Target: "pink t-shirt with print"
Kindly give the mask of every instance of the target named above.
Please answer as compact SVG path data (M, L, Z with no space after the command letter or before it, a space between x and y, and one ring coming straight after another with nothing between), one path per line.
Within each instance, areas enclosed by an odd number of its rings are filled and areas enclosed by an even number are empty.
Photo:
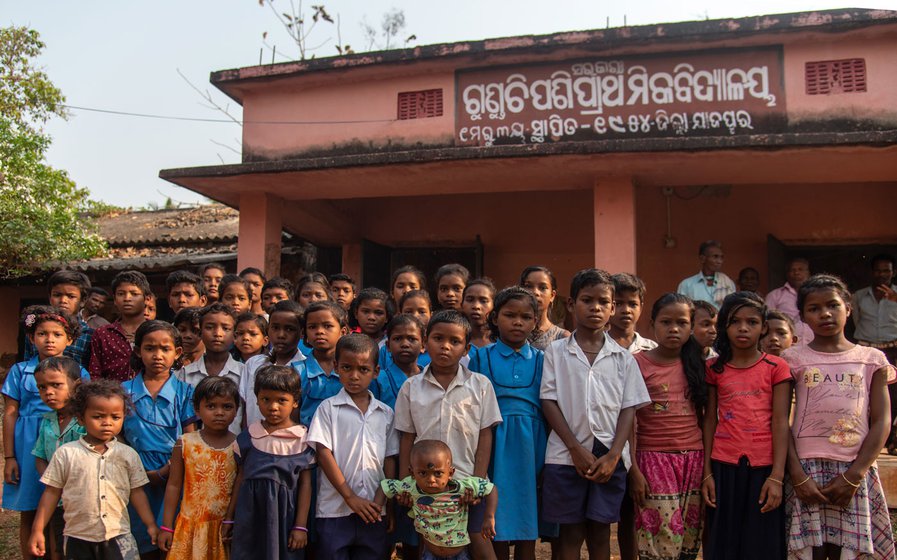
M884 354L879 350L858 345L847 351L835 353L818 352L804 345L790 347L782 356L789 364L795 383L795 406L792 428L797 453L800 459L821 458L849 462L855 459L864 440L868 434L869 394L874 372L883 368L888 368L888 384L895 381L894 367L889 365Z

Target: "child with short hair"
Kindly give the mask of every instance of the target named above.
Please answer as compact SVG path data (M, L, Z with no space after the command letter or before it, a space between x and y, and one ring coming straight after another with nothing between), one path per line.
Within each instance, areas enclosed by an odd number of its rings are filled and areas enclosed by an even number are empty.
M557 281L550 269L544 266L528 266L522 272L519 279L518 285L531 291L535 296L540 305L540 314L533 335L532 344L534 348L544 351L550 343L556 340L569 337L571 333L565 329L553 323L550 317L552 307L557 295Z
M168 294L168 304L173 314L176 314L183 309L193 307L202 307L206 305L207 301L203 280L197 275L185 270L177 270L170 273L166 279L166 287Z
M426 543L421 556L422 560L454 559L461 560L469 558L466 552L467 545L475 546L484 544L473 540L469 533L470 518L474 515L474 508L465 505L468 496L473 499L483 499L482 534L484 539L494 539L496 529L495 518L498 501L498 493L493 484L483 477L468 476L458 477L453 463L451 447L442 441L425 439L415 442L409 452L409 476L401 480L386 479L381 482L376 498L377 504L401 494L408 494L412 502L415 527Z
M371 338L361 334L351 334L340 338L335 352L336 370L343 388L336 395L327 399L318 407L310 426L308 436L309 445L315 446L318 465L325 476L318 476L316 520L318 538L317 555L322 558L364 560L382 560L387 550L387 527L382 505L373 502L381 481L385 478L395 478L396 460L399 450L398 435L394 428L394 413L390 407L373 397L368 388L378 375L378 348Z
M240 384L240 395L245 404L244 408L245 426L264 420L256 401L256 395L254 389L256 372L264 365L286 365L295 369L299 363L306 359L305 355L300 352L297 347L302 331L301 321L303 310L296 302L289 300L285 300L275 303L270 313L267 333L271 347L269 352L251 357L244 365L244 369Z
M234 342L233 355L243 363L247 362L250 358L266 352L268 348L269 340L267 336L268 322L265 317L248 312L237 316L234 334Z
M145 294L144 318L147 321L155 320L157 316L157 305L155 293L149 292Z
M703 429L704 459L702 494L707 510L707 536L704 549L708 559L721 557L785 559L785 514L781 505L789 437L788 428L791 393L791 374L786 361L759 350L759 342L766 328L766 308L762 298L753 292L740 291L726 296L718 314L720 329L715 345L718 356L707 365L708 400Z
M637 324L640 318L644 305L644 299L646 295L646 288L642 280L636 276L628 273L620 273L612 275L614 286L614 301L615 311L609 322L610 326L609 334L618 344L627 349L633 354L651 350L657 347L657 342L643 337L636 331Z
M415 316L420 322L424 329L425 329L432 315L432 303L428 292L423 290L413 290L405 293L400 300L398 308L401 313ZM430 363L430 357L425 347L418 358L418 365L422 368ZM384 358L384 352L381 350L380 358Z
M112 286L114 304L120 315L119 319L96 330L91 342L89 369L92 379L111 379L122 382L132 379L135 374L130 365L135 333L146 320L144 314L147 294L151 293L150 285L145 275L137 271L129 270L118 273L113 279Z
M223 277L218 288L220 295L220 301L233 309L237 315L251 310L253 296L251 284L246 280L237 275L229 274Z
M140 517L151 540L155 542L158 532L153 513L143 489L148 480L138 455L133 449L116 439L129 409L128 395L117 381L100 379L77 387L72 405L73 412L87 434L77 440L64 444L53 455L40 481L46 485L35 517L28 549L30 554L40 557L46 554L46 545L43 532L49 518L62 497L65 521L65 558L118 558L124 560L138 560L137 544L131 533L127 507L133 508Z
M850 295L844 283L837 277L822 274L813 276L798 288L797 305L802 320L815 334L811 342L790 348L783 353L796 383L796 402L788 455L790 482L786 487L785 508L789 558L837 560L844 558L867 558L882 560L896 558L894 536L876 460L889 434L888 385L895 381L894 369L880 350L850 343L843 332L850 310Z
M470 324L459 311L445 310L435 314L428 325L426 344L432 360L422 374L412 377L400 388L396 403L396 429L402 432L399 472L408 472L412 444L422 439L438 439L446 442L455 458L456 478L463 479L471 476L486 477L493 443L493 427L502 421L494 389L488 378L465 367L461 362L469 350ZM494 552L488 541L483 539L485 507L482 503L471 508L468 530L475 558L494 558Z
M698 343L703 349L703 355L706 360L717 356L714 346L718 331L717 326L717 308L711 303L701 300L694 300L695 312L694 326L692 335Z
M191 386L195 389L202 380L211 376L227 377L238 387L245 366L232 356L230 350L234 343L234 330L237 316L227 304L216 302L201 309L199 319L202 341L205 352L200 358L177 371L176 376L179 380ZM231 432L236 435L242 431L242 408L238 402L238 409L230 427Z
M195 414L192 403L193 387L181 381L171 371L179 367L178 359L181 353L179 332L171 325L161 321L148 321L140 326L135 335L135 348L132 356L133 370L140 372L131 380L122 384L134 407L123 422L123 436L128 443L139 455L150 481L146 491L152 511L161 520L166 482L170 471L169 459L174 445L182 433L194 431ZM159 551L136 513L131 511L132 532L137 540L139 551L145 557L158 557Z
M36 349L36 355L27 361L17 363L9 371L3 384L2 393L4 397L3 444L5 455L4 478L2 505L4 509L20 512L19 538L23 558L28 556L29 535L42 490L32 451L37 440L42 419L52 409L42 400L35 376L35 372L41 361L62 356L65 349L79 335L80 325L72 316L56 307L41 305L26 308L22 317L22 328ZM81 374L87 380L86 371Z
M240 399L237 385L230 378L212 376L203 378L196 386L193 395L193 405L203 426L199 431L183 434L174 445L170 461L171 466L165 493L164 508L158 541L159 548L167 553L166 560L228 559L228 552L221 536L221 529L233 491L237 468L234 456L233 442L237 438L229 428L235 419L239 420L238 410Z
M356 286L354 281L349 275L342 273L330 275L329 281L333 300L341 306L348 312L356 296Z
M782 356L783 352L798 342L798 337L796 336L794 323L790 316L780 311L774 310L767 310L767 332L761 339L760 344L763 351L776 356Z
M442 265L435 273L434 280L437 302L442 310L456 310L460 312L463 292L470 278L470 273L466 267L456 263Z
M378 288L365 288L359 292L349 309L349 326L352 330L356 328L362 333L368 336L382 347L384 341L384 330L386 325L392 317L391 307L388 303L388 295Z
M186 308L177 313L172 323L179 333L181 337L183 352L181 356L181 363L185 366L195 362L204 354L205 350L202 340L199 319L201 308Z
M322 273L314 272L300 278L297 285L296 294L298 303L303 307L306 308L312 303L320 301L332 301L331 289L327 278Z
M83 377L87 378L87 373L71 358L64 356L48 358L40 362L34 372L34 376L41 399L51 410L42 417L37 438L32 453L38 475L43 475L52 456L61 445L74 441L87 433L74 416L72 408L72 398ZM63 539L64 525L62 508L58 506L49 519L49 533L51 537L48 553L49 557L55 560L61 560L63 556Z
M544 414L551 430L546 449L546 463L543 473L543 515L545 521L561 524L558 542L560 560L578 559L583 541L587 540L592 558L610 558L610 524L617 522L626 485L626 473L630 463L628 443L636 410L651 401L632 354L615 342L606 331L607 324L614 311L614 286L612 277L604 270L586 269L577 273L572 280L567 309L576 319L577 328L570 338L555 341L546 349L540 395Z
M254 392L264 421L251 423L247 430L240 434L233 445L239 470L232 497L222 529L224 540L232 539L231 556L236 559L255 558L286 560L299 560L304 557L303 550L308 542L308 520L312 492L311 471L314 461L314 452L308 444L306 427L295 423L291 418L301 399L301 381L291 367L268 364L260 368L254 380Z
M484 277L472 280L465 287L462 293L461 310L471 325L471 346L475 348L485 347L493 342L494 337L489 327L489 318L492 311L496 291L491 279Z
M74 317L80 325L80 333L64 351L64 355L73 358L83 367L87 368L89 364L91 340L94 330L81 315L80 307L87 297L91 287L90 281L85 274L71 270L61 270L52 274L47 281L48 297L49 305L58 308L65 313ZM36 355L36 350L26 335L25 344L24 361L28 361Z
M387 326L386 332L387 342L385 346L381 348L379 354L383 355L383 348L387 349L388 357L381 369L378 376L372 386L372 391L378 399L394 409L397 396L402 385L410 378L420 373L421 369L418 360L422 350L424 328L418 319L414 316L406 314L399 314L392 319Z
M250 284L251 302L250 311L259 315L264 315L265 312L262 305L261 296L264 284L267 280L265 274L259 269L255 267L248 267L239 272L240 277Z
M204 264L199 270L199 275L202 279L207 299L209 303L220 300L219 287L220 283L223 277L227 273L223 264L215 262Z
M272 277L263 284L261 291L261 304L265 313L269 315L277 302L285 300L292 300L294 296L293 284L287 279L280 277Z
M87 296L84 300L78 319L85 322L93 330L110 322L101 314L104 310L110 294L104 289L99 287L91 286L87 292ZM85 347L89 348L89 344Z
M302 317L301 327L305 334L305 339L313 349L304 361L292 364L301 378L302 398L300 409L300 423L306 426L310 425L317 408L324 400L337 394L343 388L335 369L335 353L337 344L341 337L348 334L347 316L345 311L336 303L329 301L316 301L309 306Z
M427 291L426 277L422 271L411 265L405 265L395 270L392 275L390 282L390 296L393 302L401 309L401 300L408 292L415 291Z

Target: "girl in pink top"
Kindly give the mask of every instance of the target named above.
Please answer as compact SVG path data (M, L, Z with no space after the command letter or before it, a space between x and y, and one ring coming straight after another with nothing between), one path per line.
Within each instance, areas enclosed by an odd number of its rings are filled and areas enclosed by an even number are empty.
M700 423L707 400L703 349L692 336L695 308L693 303L687 296L668 292L654 303L651 313L651 324L658 346L652 350L634 354L652 400L651 405L637 409L635 426L636 442L632 447L635 458L629 472L629 490L635 504L639 558L695 559L701 544L702 519L700 494L704 455Z
M752 292L737 292L726 297L718 315L719 333L714 345L719 356L709 362L706 378L709 385L707 410L704 423L705 461L702 492L707 509L707 539L704 557L713 559L734 558L776 560L785 558L784 510L781 506L785 465L788 447L788 417L791 398L790 373L785 360L759 351L759 342L767 327L765 320L767 309L761 297Z
M844 329L850 310L850 295L841 279L828 275L815 275L799 288L797 301L802 320L812 329L815 337L809 344L790 348L783 355L790 365L795 382L796 403L788 461L790 483L786 493L788 547L790 558L803 560L868 558L878 560L895 559L895 543L875 460L885 443L889 429L889 420L887 384L894 382L894 371L880 350L851 344L845 337Z

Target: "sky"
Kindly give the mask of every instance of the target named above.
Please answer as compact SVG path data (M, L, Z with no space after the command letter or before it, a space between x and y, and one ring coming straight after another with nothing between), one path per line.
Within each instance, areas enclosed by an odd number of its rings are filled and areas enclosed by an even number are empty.
M240 119L240 107L209 84L210 71L256 65L261 55L268 64L273 52L263 45L262 34L268 32L268 45L276 45L278 62L299 57L296 49L270 9L253 0L0 0L0 25L28 26L38 31L47 47L38 62L67 97L67 105L110 111L206 119L226 119L208 105L177 71ZM341 40L359 52L365 44L362 21L378 27L383 14L394 9L403 11L406 23L403 39L414 33L418 45L575 30L659 23L853 7L897 10L897 0L865 0L864 4L822 0L677 0L631 0L627 2L506 0L319 0L338 21ZM78 185L89 189L94 199L121 206L142 207L171 198L175 203L200 203L203 197L157 178L160 169L239 162L240 125L230 122L192 122L123 116L73 109L69 120L53 119L46 128L54 140L47 157L49 164L68 171ZM320 24L311 34L308 44L326 43L313 53L318 57L336 55L336 25ZM289 7L289 0L274 0L274 6Z

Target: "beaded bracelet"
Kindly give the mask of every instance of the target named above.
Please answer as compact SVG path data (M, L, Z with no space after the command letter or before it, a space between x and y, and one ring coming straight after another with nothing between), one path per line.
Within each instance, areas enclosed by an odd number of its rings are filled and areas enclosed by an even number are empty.
M167 526L161 525L160 524L159 529L162 531L174 534L175 531Z
M804 480L796 484L792 484L794 485L791 487L795 488L804 484L810 480L812 478L808 475Z
M308 531L308 529L304 527L299 526L295 526L291 529L307 533Z
M841 472L841 475L844 480L851 486L855 488L859 488L861 486L862 480L860 482L854 483L849 480L845 475L844 472Z
M777 483L781 485L783 484L783 481L778 479L776 479L770 476L771 477L767 477L767 480Z

